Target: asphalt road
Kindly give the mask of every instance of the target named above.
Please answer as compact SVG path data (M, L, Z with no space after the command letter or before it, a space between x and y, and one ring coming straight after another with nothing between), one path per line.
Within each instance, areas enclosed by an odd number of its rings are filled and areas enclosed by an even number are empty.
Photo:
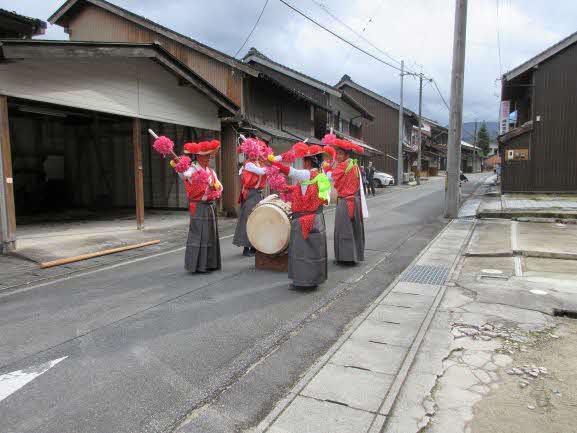
M272 409L311 364L331 346L349 322L370 303L447 223L442 217L444 198L443 181L435 180L415 188L392 191L369 201L370 219L366 223L367 260L361 267L341 267L332 263L332 233L329 237L329 281L314 291L291 291L285 274L255 270L252 261L243 257L225 232L222 244L223 271L207 275L188 275L183 268L183 250L108 267L0 296L0 433L169 432L234 432L252 427ZM464 185L463 193L471 192L480 176L471 176L471 182ZM326 213L328 233L333 231L333 212Z

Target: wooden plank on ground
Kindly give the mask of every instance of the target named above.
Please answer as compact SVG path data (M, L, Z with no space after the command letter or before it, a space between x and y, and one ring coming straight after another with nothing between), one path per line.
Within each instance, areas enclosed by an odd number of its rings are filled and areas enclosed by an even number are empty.
M157 244L160 243L160 240L153 240L147 242L136 244L110 249L100 251L92 253L85 254L41 263L40 267L44 269L89 259L134 249Z

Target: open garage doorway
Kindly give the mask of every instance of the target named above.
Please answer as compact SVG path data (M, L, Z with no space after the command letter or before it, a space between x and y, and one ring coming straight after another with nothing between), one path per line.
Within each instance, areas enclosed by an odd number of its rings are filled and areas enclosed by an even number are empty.
M8 105L14 197L18 243L17 249L27 255L27 250L34 249L42 257L46 251L41 245L46 240L53 246L56 241L72 237L83 239L104 239L96 231L110 234L116 231L134 231L137 227L137 212L138 182L134 176L140 169L142 173L142 194L143 207L152 218L160 218L167 223L185 224L188 218L188 202L184 186L166 161L152 149L153 138L147 132L149 128L174 140L178 153L185 142L218 138L219 132L147 120L137 120L139 127L140 152L139 163L135 158L135 119L109 114L8 97ZM219 171L219 158L212 162L215 169ZM88 245L86 251L94 250L95 245ZM115 246L120 242L113 242L106 246Z

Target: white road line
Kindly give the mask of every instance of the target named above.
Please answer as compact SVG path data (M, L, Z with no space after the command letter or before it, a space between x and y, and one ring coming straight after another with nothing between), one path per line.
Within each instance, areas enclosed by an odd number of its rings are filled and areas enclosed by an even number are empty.
M46 362L37 366L33 366L22 370L19 370L0 375L0 402L18 390L62 361L67 358L67 356L50 361Z

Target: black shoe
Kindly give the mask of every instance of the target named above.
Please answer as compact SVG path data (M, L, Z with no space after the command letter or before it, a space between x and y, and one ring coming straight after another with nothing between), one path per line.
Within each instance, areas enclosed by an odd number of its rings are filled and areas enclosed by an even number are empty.
M300 286L293 284L291 284L290 287L291 290L303 291L307 291L314 290L318 287L317 285L311 286Z
M242 255L246 257L250 257L250 248L248 247L244 247Z

